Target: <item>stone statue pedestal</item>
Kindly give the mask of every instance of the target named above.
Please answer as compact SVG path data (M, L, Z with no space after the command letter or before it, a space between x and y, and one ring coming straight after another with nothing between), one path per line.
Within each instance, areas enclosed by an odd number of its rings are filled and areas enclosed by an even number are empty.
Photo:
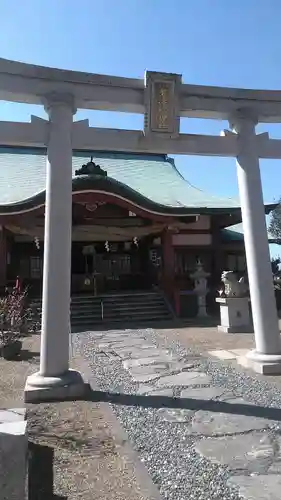
M218 330L227 333L248 333L253 331L250 319L249 306L249 297L220 297L216 298L216 302L220 304L220 313L221 323L218 327Z

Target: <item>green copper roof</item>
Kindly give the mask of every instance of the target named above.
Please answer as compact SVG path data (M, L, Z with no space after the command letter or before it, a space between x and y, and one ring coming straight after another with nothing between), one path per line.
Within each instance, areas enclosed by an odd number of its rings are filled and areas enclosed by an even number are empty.
M144 155L136 154L75 152L73 158L73 179L76 170L89 161L92 153L94 162L101 166L101 168L107 171L108 180L128 188L132 193L163 207L195 211L200 212L200 209L219 209L223 211L227 209L239 209L239 202L233 199L216 197L208 194L193 186L183 178L175 166L173 159L169 158L164 155ZM0 203L2 207L19 203L32 198L45 190L46 160L46 152L41 150L1 147L0 152Z
M237 241L244 242L244 236L243 225L244 224L240 223L235 225L227 227L222 230L222 236L224 241L227 242L233 242ZM278 240L273 238L268 233L268 240L269 244L279 243L278 242Z
M238 223L240 224L233 225L223 229L222 232L223 240L227 242L235 241L239 241L243 242L244 240L243 226L242 223Z

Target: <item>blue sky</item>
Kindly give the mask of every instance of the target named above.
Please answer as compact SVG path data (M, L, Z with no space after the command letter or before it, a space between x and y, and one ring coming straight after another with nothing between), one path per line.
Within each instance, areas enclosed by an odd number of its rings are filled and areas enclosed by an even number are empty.
M220 0L31 0L1 0L1 26L0 35L1 57L49 66L100 73L142 78L146 69L180 73L185 83L267 89L281 89L281 67L280 34L281 0L242 0L235 2ZM222 196L238 196L234 159L185 156L176 158L177 166L186 178L202 189ZM124 128L142 128L142 117L128 114L83 111L77 114L77 118L89 118L91 125ZM262 160L261 169L265 201L278 200L281 195L281 161L268 161ZM0 103L0 120L29 120L30 113L42 115L44 111L37 107L8 103ZM182 119L181 132L216 134L228 126L225 122ZM258 127L258 131L268 131L272 137L281 138L281 125L263 125Z

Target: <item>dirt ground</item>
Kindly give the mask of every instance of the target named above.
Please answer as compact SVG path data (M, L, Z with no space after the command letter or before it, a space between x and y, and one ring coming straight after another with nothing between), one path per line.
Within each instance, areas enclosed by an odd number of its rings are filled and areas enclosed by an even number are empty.
M29 493L28 500L99 500L156 500L159 496L148 475L129 446L126 438L119 426L109 406L105 403L98 403L79 401L36 405L27 405L28 415L29 447ZM39 336L24 339L24 351L18 361L6 361L0 357L0 400L2 408L22 407L24 386L27 375L37 370L39 361ZM78 368L79 360L73 360L72 366Z
M138 500L154 498L144 492L137 477L134 462L129 462L122 452L123 442L112 430L114 424L104 410L103 404L95 404L87 402L67 402L69 403L46 404L30 408L28 412L31 465L29 469L30 473L29 486L29 496L32 500L39 499L75 499L92 500L117 499L123 500L134 499Z
M170 328L165 328L165 326L156 329L159 333L164 332L171 340L178 340L184 346L198 350L203 355L211 351L221 349L225 350L242 349L253 349L255 346L254 334L249 333L233 334L228 334L218 331L217 326L210 326L210 322L207 321L205 326L186 325L181 325L180 327ZM279 328L281 333L281 318L279 321Z
M218 331L217 327L213 326L209 327L207 323L205 327L199 326L184 326L177 328L165 328L157 329L157 331L165 333L172 340L177 340L184 346L198 350L202 355L210 351L220 349L228 350L242 348L248 348L250 349L254 347L254 334L226 334Z

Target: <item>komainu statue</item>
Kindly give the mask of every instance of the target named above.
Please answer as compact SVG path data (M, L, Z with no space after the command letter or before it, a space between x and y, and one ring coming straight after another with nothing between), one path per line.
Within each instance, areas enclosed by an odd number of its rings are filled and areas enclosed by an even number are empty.
M248 286L245 282L245 278L243 277L238 281L237 276L233 271L223 271L221 278L223 285L223 289L219 291L220 295L230 298L239 298L244 297L248 295Z

